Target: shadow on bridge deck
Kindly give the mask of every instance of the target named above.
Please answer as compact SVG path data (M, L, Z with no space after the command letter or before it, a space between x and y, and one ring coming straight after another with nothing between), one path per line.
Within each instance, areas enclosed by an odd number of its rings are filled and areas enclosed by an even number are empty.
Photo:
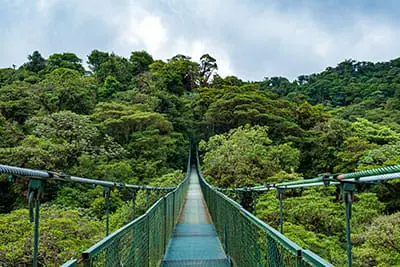
M190 182L185 204L178 223L174 230L173 236L169 243L164 259L161 266L213 266L217 267L222 266L229 266L227 258L223 250L219 239L217 236L202 195L198 176L194 168L191 171Z

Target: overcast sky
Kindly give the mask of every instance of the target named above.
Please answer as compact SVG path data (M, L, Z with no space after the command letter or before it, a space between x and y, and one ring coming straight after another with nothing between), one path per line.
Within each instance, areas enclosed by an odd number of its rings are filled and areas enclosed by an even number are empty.
M235 75L245 80L261 80L265 77L284 76L293 79L302 74L319 72L348 58L363 61L386 61L400 56L400 20L399 16L400 0L352 0L275 0L117 0L0 0L0 67L18 66L25 62L28 54L38 49L46 58L52 53L63 52L74 52L85 61L88 54L95 48L128 57L131 51L145 50L158 59L167 59L179 53L190 56L197 61L203 53L208 53L217 59L220 75Z

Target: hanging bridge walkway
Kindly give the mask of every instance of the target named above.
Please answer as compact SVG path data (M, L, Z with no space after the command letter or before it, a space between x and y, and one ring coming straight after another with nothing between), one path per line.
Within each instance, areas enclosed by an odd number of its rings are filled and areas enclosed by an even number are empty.
M9 180L13 182L17 176L29 178L28 195L30 219L34 224L32 266L38 267L40 201L46 181L50 180L85 183L104 187L106 226L106 237L83 252L79 258L68 260L62 267L81 266L150 266L274 266L333 266L311 251L303 249L283 235L283 194L285 190L313 186L339 186L342 193L345 205L346 235L348 260L348 266L352 266L351 233L350 222L352 203L357 184L400 178L400 165L346 174L328 174L312 179L244 188L218 188L208 184L201 173L197 150L194 158L189 151L186 175L182 182L176 187L158 187L133 185L71 176L61 173L27 169L4 165L0 165L0 173L10 174ZM113 188L132 190L132 200L135 204L136 194L139 190L146 190L146 206L148 207L150 192L164 192L163 196L156 201L146 212L113 233L108 234L108 222L110 195ZM255 213L257 195L270 190L276 190L280 209L280 231L271 227L223 193L227 191L238 193L239 199L246 195L253 200L253 212Z
M192 169L189 178L189 185L186 200L178 223L175 227L173 235L166 252L163 262L161 266L203 266L220 267L229 266L229 263L213 225L201 191L199 179L195 169Z

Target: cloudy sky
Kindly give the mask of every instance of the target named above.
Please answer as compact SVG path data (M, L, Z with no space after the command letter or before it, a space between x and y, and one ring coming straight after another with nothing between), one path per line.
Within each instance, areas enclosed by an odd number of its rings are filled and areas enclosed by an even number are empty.
M88 54L94 49L104 50L128 57L131 51L145 50L158 59L167 59L179 53L187 55L197 61L203 53L208 53L218 60L219 72L222 76L233 74L245 80L260 80L265 77L284 76L293 79L299 75L322 71L328 66L334 66L342 60L351 58L362 61L383 61L395 58L400 56L400 18L397 13L400 8L400 1L394 0L379 1L375 0L179 0L0 0L0 67L8 67L14 64L18 66L25 62L28 54L38 49L45 57L53 53L69 51L75 53L85 61Z

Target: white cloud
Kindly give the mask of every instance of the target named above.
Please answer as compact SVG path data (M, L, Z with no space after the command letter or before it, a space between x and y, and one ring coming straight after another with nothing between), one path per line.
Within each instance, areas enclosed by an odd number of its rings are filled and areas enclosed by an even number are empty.
M49 11L51 11L52 7L55 5L57 0L41 0L37 1L37 9L41 15L48 15Z
M132 47L145 46L142 48L152 54L157 54L163 47L166 43L168 39L166 30L163 26L159 17L148 15L146 15L142 20L132 19L129 23L124 22L124 24L127 24L127 28L122 30L119 34L120 35L117 39L116 45L119 46L134 46Z
M396 56L398 45L400 42L399 28L391 26L392 25L383 24L373 19L364 18L360 18L360 19L355 26L356 31L360 33L360 37L356 39L355 37L352 44L353 48L351 51L355 58L362 60L387 60L391 58Z
M147 16L139 23L137 32L139 36L144 44L146 49L151 53L157 53L167 41L167 33L166 29L162 26L161 21L159 17L151 16Z
M243 79L258 80L266 76L286 76L294 79L298 75L321 71L329 65L335 65L344 59L351 58L359 60L388 60L398 56L398 44L400 40L400 28L397 20L377 14L365 14L358 10L349 10L345 12L338 6L338 10L330 10L331 18L324 18L321 5L311 1L299 8L287 9L282 1L216 0L92 0L80 1L40 0L36 2L25 0L4 0L3 13L7 15L0 17L2 42L0 44L0 65L22 64L26 59L27 54L37 49L45 55L57 52L68 50L84 57L93 49L101 49L114 52L123 56L129 56L130 52L136 50L146 50L156 58L167 59L179 53L190 56L197 61L202 54L207 53L216 58L221 75L236 75ZM36 8L38 12L30 12Z

